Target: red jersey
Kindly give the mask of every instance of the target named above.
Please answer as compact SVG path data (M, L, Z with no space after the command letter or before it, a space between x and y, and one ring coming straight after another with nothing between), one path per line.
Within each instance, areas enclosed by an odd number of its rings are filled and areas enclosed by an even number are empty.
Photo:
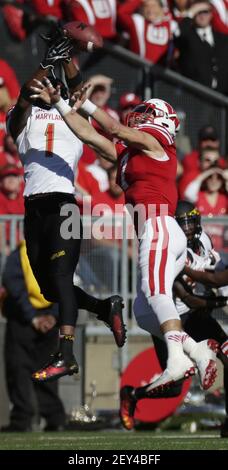
M199 193L198 200L196 205L200 211L201 215L212 217L213 216L223 216L228 213L228 199L226 195L221 193L219 193L217 201L215 206L211 206L208 201L206 197L206 195L204 191L200 191Z
M183 167L183 175L180 180L179 183L179 193L180 199L185 199L185 193L188 186L188 185L202 173L202 171L200 168L200 154L198 150L194 150L189 154L187 154L181 163L182 163ZM223 169L227 167L226 162L221 156L218 161L218 166Z
M103 212L104 216L106 213L110 214L110 212L115 213L121 214L124 212L124 208L125 200L124 195L122 192L118 197L114 197L108 189L108 191L96 193L92 200L92 207L93 207L99 204L100 206L104 205Z
M2 11L4 19L6 23L11 34L15 37L21 41L23 41L26 37L26 31L23 25L23 23L24 13L22 9L18 8L13 5L12 5L7 4L2 7Z
M57 18L60 19L62 18L62 0L33 0L32 5L35 11L39 14L45 16L49 15Z
M19 193L16 199L10 199L1 192L0 193L0 214L3 215L9 214L16 215L24 215L24 199L21 191L20 193ZM10 223L6 221L5 228L5 237L8 244L10 240ZM17 229L17 242L19 242L20 238L20 234L18 228Z
M116 146L118 157L118 164L117 183L125 192L126 203L134 206L141 203L146 209L147 214L148 204L156 205L156 214L160 216L160 205L168 205L166 215L174 216L177 202L176 173L177 166L176 149L174 141L168 130L159 125L151 124L149 126L143 125L140 127L140 131L147 132L157 139L164 150L164 158L160 160L147 156L141 151L130 147L126 147L123 143L117 143Z
M228 212L228 199L225 194L219 193L217 201L215 206L211 206L205 196L205 192L200 190L198 200L196 205L202 215L211 217L211 223L205 224L205 228L207 233L210 237L212 239L213 245L216 250L222 250L227 251L227 237L226 226L222 224L218 224L213 221L213 216L225 216Z
M213 12L212 25L215 30L219 32L224 34L228 34L228 0L211 0L211 3L213 7Z
M23 215L24 213L24 200L23 196L21 192L19 193L17 198L15 199L10 199L1 192L0 193L0 214L4 215L9 214L14 214Z
M112 38L116 36L116 26L117 4L117 0L71 0L69 3L70 15L72 20L78 20L88 24L94 26L96 30L100 33L102 37L107 38Z
M1 59L0 60L0 76L4 79L4 83L10 95L11 99L16 101L20 91L20 87L14 71L8 64L7 62Z
M90 194L93 198L95 194L100 192L101 190L99 186L99 179L96 178L90 170L91 165L85 165L80 159L78 166L78 170L76 178L76 184L78 184L80 188L85 191L85 194ZM99 173L99 169L98 167L98 171ZM107 189L106 187L105 190Z
M130 36L130 47L132 51L144 58L156 63L163 58L168 51L168 46L172 35L171 30L171 19L170 14L152 23L144 19L142 15L134 12L141 4L141 0L133 0L131 1L125 2L118 8L118 19L124 29L127 30Z
M0 168L1 168L8 165L16 165L21 171L21 175L25 174L24 173L22 164L18 154L16 154L14 155L4 151L2 152L0 152Z

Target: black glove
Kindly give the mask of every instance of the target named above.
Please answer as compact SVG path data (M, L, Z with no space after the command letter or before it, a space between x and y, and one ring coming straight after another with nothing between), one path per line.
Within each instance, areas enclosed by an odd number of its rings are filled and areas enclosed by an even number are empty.
M50 42L50 44L46 52L45 57L41 63L40 62L41 67L45 69L49 67L53 69L56 63L60 61L69 61L71 58L70 53L73 48L71 41L67 38L63 37L59 38L54 42L49 39L50 38L45 38L45 40L43 36L43 38L46 42Z
M228 305L228 297L219 296L217 297L212 298L208 298L206 299L207 307L208 309L212 310L212 309L224 307Z

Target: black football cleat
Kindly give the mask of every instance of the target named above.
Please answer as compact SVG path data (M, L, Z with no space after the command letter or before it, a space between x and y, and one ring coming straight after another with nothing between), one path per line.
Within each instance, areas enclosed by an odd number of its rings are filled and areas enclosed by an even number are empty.
M77 374L79 370L79 367L73 355L71 360L67 363L60 352L57 353L52 355L50 361L43 368L38 371L33 373L32 376L33 381L38 383L43 382L52 381L64 376L69 375Z
M131 392L135 389L131 386L124 386L120 391L120 409L119 414L121 422L125 429L130 430L134 429L134 415L136 407L137 401L133 396Z
M122 310L124 306L122 296L114 295L108 298L103 301L105 306L105 313L100 311L97 315L97 318L105 323L111 330L114 336L116 343L118 347L122 347L126 340L126 327L123 321Z

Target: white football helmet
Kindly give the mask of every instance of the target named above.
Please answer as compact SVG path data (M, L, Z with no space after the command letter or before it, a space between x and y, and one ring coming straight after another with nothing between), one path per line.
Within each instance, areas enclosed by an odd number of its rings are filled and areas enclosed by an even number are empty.
M137 106L128 114L127 119L127 125L130 127L140 127L144 124L149 125L154 124L162 126L166 128L174 138L180 127L180 123L176 112L172 106L168 103L160 99L155 98L143 102Z

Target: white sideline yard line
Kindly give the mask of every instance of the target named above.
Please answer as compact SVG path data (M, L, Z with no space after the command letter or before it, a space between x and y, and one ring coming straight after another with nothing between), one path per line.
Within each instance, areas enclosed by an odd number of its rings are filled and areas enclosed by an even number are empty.
M175 434L174 436L170 435L163 434L159 436L157 435L146 436L135 433L137 432L127 433L123 432L122 438L124 439L124 434L126 434L127 438L134 440L141 437L145 440L152 440L150 441L164 439L171 440L175 439L178 441L182 440L209 439L216 439L221 440L220 434L197 434L191 435L193 434L181 435ZM76 442L83 441L98 441L107 440L107 436L92 436L88 434L88 436L80 436L76 435L69 436L63 437L65 436L44 436L36 437L36 440L41 442L42 441L50 442L53 441L78 441ZM14 438L17 442L24 441L23 436L18 436ZM110 435L115 435L115 433Z
M179 440L184 439L214 439L218 438L220 441L221 439L220 435L216 434L210 435L212 434L201 434L193 435L189 434L191 435L185 435L181 436L177 435L172 436L168 435L154 436L141 436L144 439L152 440L165 439L175 439ZM44 440L50 440L48 441L55 440L60 440L58 441L67 440L65 441L70 440L68 441L75 440L107 440L107 436L79 436L75 435L77 436L66 436L68 437L61 436L57 437L59 436L53 437L55 436L41 437L37 439L41 441ZM140 438L140 435L136 434L137 433L132 433L132 435L127 434L128 438L132 439L131 438L135 440L136 436ZM122 437L124 438L124 434Z

